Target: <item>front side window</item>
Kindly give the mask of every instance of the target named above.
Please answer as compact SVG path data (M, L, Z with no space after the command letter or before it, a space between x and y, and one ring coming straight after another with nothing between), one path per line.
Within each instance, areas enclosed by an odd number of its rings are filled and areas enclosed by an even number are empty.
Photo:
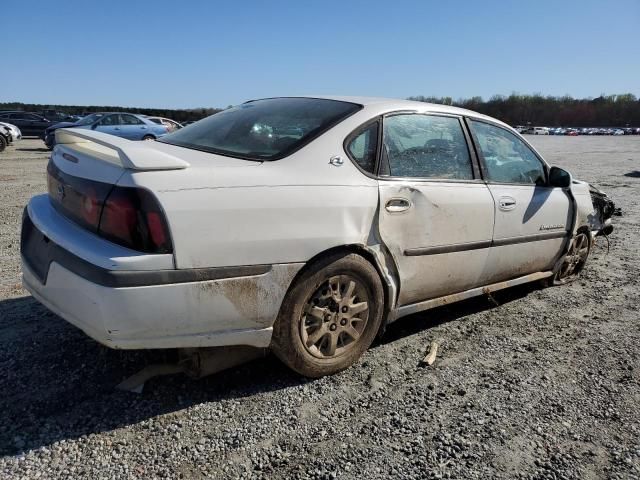
M351 140L347 146L348 152L355 162L364 170L370 173L374 171L378 140L378 133L379 123L375 122L364 129Z
M91 114L87 116L78 121L76 125L79 126L84 126L91 125L99 120L103 117L103 114Z
M303 98L275 98L248 102L220 112L187 127L164 136L160 141L180 146L250 160L274 160L288 155L361 108L361 106L353 103L325 99Z
M485 179L491 182L524 184L545 185L546 174L543 164L528 146L508 130L483 122L471 120L470 124L484 159Z
M114 114L115 115L110 115L106 116L100 121L100 125L106 126L110 126L119 125L120 123L120 115Z
M468 148L459 119L454 117L416 114L399 114L384 119L383 138L384 149L383 154L383 170L391 176L465 180L473 180L473 172Z

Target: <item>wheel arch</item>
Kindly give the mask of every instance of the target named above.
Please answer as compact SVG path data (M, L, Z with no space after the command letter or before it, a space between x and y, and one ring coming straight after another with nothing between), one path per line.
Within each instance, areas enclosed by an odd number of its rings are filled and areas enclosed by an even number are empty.
M291 281L287 293L296 283L303 273L307 271L310 267L328 257L343 254L355 254L359 255L369 262L376 269L382 285L384 294L383 318L378 335L383 335L387 324L393 321L397 296L398 280L396 272L395 263L382 246L374 246L382 248L376 248L362 244L346 244L333 247L318 253L306 262L306 263L296 274ZM392 268L388 267L390 260L392 263Z

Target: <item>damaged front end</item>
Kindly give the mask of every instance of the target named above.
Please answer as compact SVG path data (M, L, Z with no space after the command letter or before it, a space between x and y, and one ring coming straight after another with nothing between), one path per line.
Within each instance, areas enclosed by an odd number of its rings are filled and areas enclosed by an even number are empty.
M615 203L603 192L596 187L590 184L589 186L589 190L594 210L593 214L589 218L592 230L597 232L596 235L603 235L607 236L613 232L613 227L611 219L613 215L621 215L620 209L615 207Z

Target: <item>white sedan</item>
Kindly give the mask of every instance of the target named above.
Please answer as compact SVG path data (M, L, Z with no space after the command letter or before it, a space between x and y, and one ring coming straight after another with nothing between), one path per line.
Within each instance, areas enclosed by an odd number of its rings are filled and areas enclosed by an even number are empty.
M59 128L48 168L48 194L32 197L24 214L21 247L24 285L36 299L101 343L114 348L188 348L243 345L270 349L286 364L303 375L315 377L334 373L353 364L390 322L408 314L526 282L563 283L576 277L584 266L597 233L610 231L611 204L602 193L593 191L560 168L551 166L514 130L500 121L459 108L400 100L341 97L322 98L294 97L253 100L219 113L152 142L135 142L89 130Z
M14 142L21 139L22 138L22 134L19 128L16 126L12 124L3 122L0 122L0 127L4 127L6 131L10 134L11 138L11 142Z

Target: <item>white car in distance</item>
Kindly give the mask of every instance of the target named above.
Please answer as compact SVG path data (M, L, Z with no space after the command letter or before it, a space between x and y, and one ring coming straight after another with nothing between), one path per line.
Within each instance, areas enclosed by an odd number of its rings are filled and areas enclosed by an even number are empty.
M11 135L11 142L15 142L16 141L21 140L22 136L20 129L16 126L12 124L3 122L0 122L0 127L4 127L7 132Z
M559 284L575 278L584 267L596 234L611 225L606 213L593 207L588 184L573 180L566 170L550 166L519 134L502 122L467 110L411 101L349 97L293 97L255 100L221 112L153 142L134 142L98 132L78 129L59 129L48 167L48 194L32 197L24 215L21 246L24 285L41 303L103 344L115 348L188 348L243 345L270 349L296 372L312 377L335 373L353 364L388 323L408 314L537 279Z
M532 133L532 134L537 135L549 135L549 129L545 127L534 127Z

